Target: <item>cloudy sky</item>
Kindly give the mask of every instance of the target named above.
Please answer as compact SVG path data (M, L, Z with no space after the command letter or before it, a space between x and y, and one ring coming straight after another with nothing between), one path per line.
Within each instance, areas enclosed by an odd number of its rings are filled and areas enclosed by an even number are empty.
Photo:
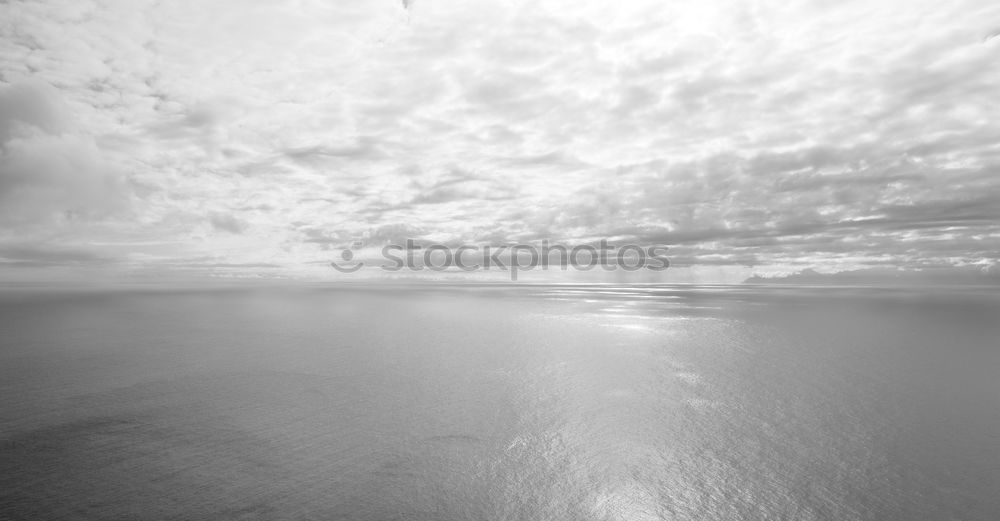
M672 246L673 274L688 268L697 281L729 281L755 273L962 266L996 270L1000 247L1000 4L995 1L729 1L313 0L71 0L0 2L0 279L167 273L322 277L335 274L323 265L360 237L369 247L410 237L449 244L554 241L577 244L601 238Z

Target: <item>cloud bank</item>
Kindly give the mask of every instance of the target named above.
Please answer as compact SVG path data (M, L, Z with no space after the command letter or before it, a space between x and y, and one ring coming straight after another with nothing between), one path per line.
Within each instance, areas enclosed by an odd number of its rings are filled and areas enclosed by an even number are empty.
M0 4L0 269L10 271L27 262L53 264L67 250L125 272L176 269L257 273L255 266L292 275L314 273L336 251L360 239L372 244L405 237L442 242L589 241L601 238L672 245L674 266L701 268L706 281L815 269L825 273L863 268L991 267L1000 262L1000 69L994 66L1000 52L1000 5L987 1L829 2L726 1L680 2L479 1L347 1L331 3L316 0L175 2L13 1Z

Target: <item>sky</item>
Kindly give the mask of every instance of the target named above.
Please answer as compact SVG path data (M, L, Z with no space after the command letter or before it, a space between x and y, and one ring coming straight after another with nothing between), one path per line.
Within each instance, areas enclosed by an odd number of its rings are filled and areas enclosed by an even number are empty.
M178 276L336 278L327 263L358 240L370 249L411 238L445 244L586 243L598 240L670 245L673 281L732 282L750 276L804 271L973 269L995 274L1000 270L1000 8L996 1L716 1L380 0L10 1L0 6L0 280Z

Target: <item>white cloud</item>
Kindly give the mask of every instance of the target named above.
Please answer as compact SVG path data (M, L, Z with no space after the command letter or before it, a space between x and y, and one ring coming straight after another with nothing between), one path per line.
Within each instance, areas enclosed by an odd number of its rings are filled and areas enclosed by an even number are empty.
M1000 161L996 58L1000 39L988 38L1000 23L1000 6L981 0L953 2L742 2L421 1L406 8L399 2L305 0L174 2L108 0L88 2L33 1L0 3L0 80L7 85L0 111L2 219L23 224L7 241L119 244L94 253L128 259L210 257L213 264L298 266L320 260L355 238L405 230L451 241L568 240L609 236L675 243L678 257L708 266L780 265L839 269L870 264L913 267L930 262L996 263L1000 250L989 241L1000 233L1000 185L994 173ZM150 241L175 245L161 252ZM131 198L131 212L119 210Z

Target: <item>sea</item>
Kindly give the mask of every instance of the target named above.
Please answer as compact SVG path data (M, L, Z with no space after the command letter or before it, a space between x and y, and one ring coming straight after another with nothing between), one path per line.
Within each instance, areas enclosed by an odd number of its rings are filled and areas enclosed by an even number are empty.
M942 287L907 288L760 286L423 284L398 283L280 287L0 289L0 520L880 520L1000 520L1000 292L996 288Z

